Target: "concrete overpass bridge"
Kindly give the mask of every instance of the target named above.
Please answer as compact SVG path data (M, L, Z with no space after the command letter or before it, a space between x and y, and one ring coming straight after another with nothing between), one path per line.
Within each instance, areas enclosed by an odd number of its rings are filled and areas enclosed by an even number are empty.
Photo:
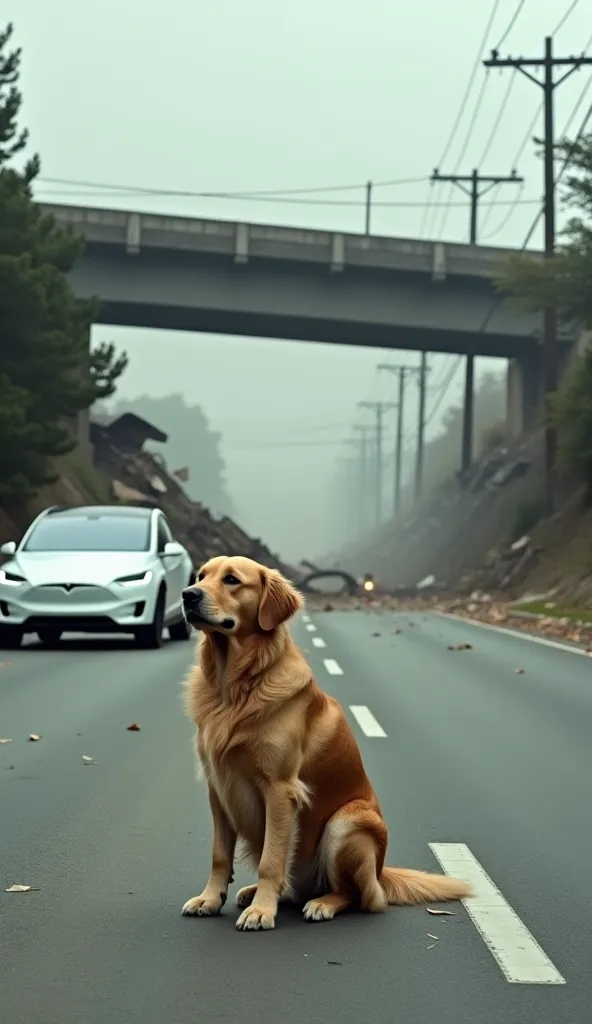
M466 354L468 370L465 403L468 417L472 407L472 357L479 355L508 358L509 418L515 433L528 423L542 400L540 316L518 311L495 295L492 279L510 250L485 247L120 211L44 204L45 210L86 238L86 249L72 276L76 292L82 299L95 295L101 299L100 323L446 353ZM565 352L573 338L563 337Z

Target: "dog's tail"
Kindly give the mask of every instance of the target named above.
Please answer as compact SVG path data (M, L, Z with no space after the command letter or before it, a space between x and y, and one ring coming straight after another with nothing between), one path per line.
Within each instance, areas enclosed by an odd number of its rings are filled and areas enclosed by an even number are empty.
M384 867L379 879L380 884L384 892L388 905L414 905L432 902L459 900L472 895L472 888L470 884L445 875L432 874L417 870L402 868Z

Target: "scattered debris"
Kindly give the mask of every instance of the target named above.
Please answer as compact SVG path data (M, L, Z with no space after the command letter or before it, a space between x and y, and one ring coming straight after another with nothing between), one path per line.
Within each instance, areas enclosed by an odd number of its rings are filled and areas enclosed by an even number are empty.
M436 943L431 943L426 947L428 950L433 948L435 947Z
M338 961L330 960L326 962L328 963L326 964L331 965L342 966L342 962Z
M140 731L140 726L138 723L134 722L127 727L127 731Z
M516 668L515 671L516 674L525 674L525 669L523 668Z
M400 628L398 628L393 630L392 629L392 634L395 635L400 635L402 631Z
M28 736L29 741L33 742L40 741L42 737L40 736L42 735L32 733Z
M430 933L427 933L428 937L436 941L439 941L439 937Z
M11 743L13 739L9 738L0 738L0 745L5 744Z
M87 755L82 755L82 760L85 765L98 763L95 759Z
M455 651L472 650L472 645L464 643L465 644L452 645L448 645L448 650Z
M12 663L11 661L0 661L0 668L6 668L11 667Z
M331 612L335 609L331 603L327 603L324 607L323 611L327 612Z
M426 910L430 915L437 916L456 916L454 912L449 911L445 910L433 909L426 906Z
M39 887L34 887L27 885L23 885L15 884L4 890L8 893L11 892L21 893L33 891L40 891Z
M372 634L373 639L374 638L378 638L382 635L380 634L382 633L376 632Z

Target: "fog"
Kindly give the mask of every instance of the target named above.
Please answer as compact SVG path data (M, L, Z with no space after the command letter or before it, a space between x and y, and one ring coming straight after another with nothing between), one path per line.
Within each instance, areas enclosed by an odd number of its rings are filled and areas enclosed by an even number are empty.
M288 0L219 0L218 4L187 0L4 0L1 21L14 20L16 41L23 47L24 120L43 165L36 196L44 201L353 231L364 230L364 183L418 178L407 185L375 187L371 230L377 234L467 241L468 205L460 190L430 187L426 180L442 156L483 36L491 4L460 0L423 0L410 6L385 0ZM386 352L293 342L96 327L94 340L112 340L129 353L130 364L119 385L118 398L179 392L202 407L213 427L222 432L228 486L242 523L289 559L333 549L340 529L339 459L351 454L351 425L360 421L359 400L394 397L395 378L375 371ZM482 200L480 242L520 247L538 209L543 173L527 131L541 101L540 91L518 73L490 73L479 105L475 107L485 72L479 67L463 117L441 170L507 175L522 147L517 169L527 180L519 195L508 185ZM542 54L544 36L553 30L566 10L565 0L542 0L524 6L502 49L518 54ZM556 46L567 54L581 51L590 32L589 4L578 4L556 37ZM348 191L244 199L162 194L301 189L352 184ZM575 107L585 79L576 73L557 93L557 124L562 132ZM516 9L515 0L500 0L483 56L500 40ZM457 373L428 428L437 434L448 405L458 400L461 381ZM411 460L417 409L415 387L409 386L405 432ZM450 357L431 357L431 381L444 380L452 362ZM396 361L418 365L416 354L392 353ZM490 360L478 360L478 372L504 368Z

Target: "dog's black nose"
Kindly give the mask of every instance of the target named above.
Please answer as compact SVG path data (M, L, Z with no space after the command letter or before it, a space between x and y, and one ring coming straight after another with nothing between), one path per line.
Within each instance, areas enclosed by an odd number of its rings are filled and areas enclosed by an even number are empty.
M196 609L200 606L203 596L203 591L198 588L191 587L184 590L182 594L184 607L188 609Z

